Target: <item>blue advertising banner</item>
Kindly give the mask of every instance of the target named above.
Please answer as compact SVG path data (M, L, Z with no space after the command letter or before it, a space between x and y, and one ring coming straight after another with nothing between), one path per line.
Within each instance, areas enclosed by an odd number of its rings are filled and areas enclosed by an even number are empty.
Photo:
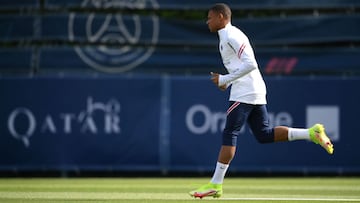
M360 80L322 79L268 79L266 80L268 88L268 108L272 126L284 125L302 128L309 127L318 122L325 124L328 134L334 142L335 148L335 154L330 156L318 145L305 141L297 141L289 143L259 144L247 127L243 128L241 136L238 140L238 149L237 154L231 165L231 171L298 171L302 172L311 171L356 171L360 170L360 153L356 152L356 141L360 138L352 133L356 128L356 118L360 111L356 106L360 99L360 94L349 94L349 89L360 88ZM228 95L213 87L206 81L176 79L172 82L174 91L172 97L187 98L182 100L172 99L172 106L173 118L171 127L172 157L172 165L175 169L206 170L212 170L216 161L221 141L221 135L225 120L228 102L224 100Z
M13 168L26 169L71 169L75 168L86 169L100 169L104 170L117 169L131 169L138 167L145 169L157 169L159 164L158 142L159 114L160 83L159 79L149 79L144 80L137 78L76 79L72 78L63 79L47 78L38 78L34 79L0 79L0 88L1 107L0 112L0 127L1 131L0 142L0 169L4 170ZM136 153L140 149L146 153Z
M154 76L155 77L131 76L127 77L101 77L95 78L83 77L43 78L0 78L0 170L92 170L147 171L213 171L217 156L221 143L221 135L225 122L228 105L228 92L219 91L210 81L208 76L188 77ZM282 125L296 127L309 127L318 122L323 123L335 146L334 155L329 155L319 146L307 141L298 141L287 143L259 144L246 126L239 137L237 154L231 166L231 171L262 172L360 172L360 152L356 149L360 139L355 133L360 109L356 107L360 100L360 96L356 90L360 88L360 78L265 78L268 89L268 107L271 126Z

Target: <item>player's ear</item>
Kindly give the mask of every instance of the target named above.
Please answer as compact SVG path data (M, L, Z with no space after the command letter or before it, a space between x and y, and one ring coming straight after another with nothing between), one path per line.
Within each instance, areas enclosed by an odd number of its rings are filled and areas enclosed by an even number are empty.
M220 20L224 19L224 15L221 13L219 13L218 17L220 18L218 19L222 19Z

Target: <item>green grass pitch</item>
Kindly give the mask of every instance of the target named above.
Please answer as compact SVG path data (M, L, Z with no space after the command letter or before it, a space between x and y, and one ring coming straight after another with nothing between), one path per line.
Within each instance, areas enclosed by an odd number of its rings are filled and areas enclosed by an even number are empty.
M189 197L188 192L209 181L209 178L163 178L158 178L23 178L4 178L0 179L0 203L18 203L22 202L31 203L43 203L52 202L56 203L69 202L79 202L83 203L106 202L148 203L163 202L173 203L200 202L248 202L252 203L263 202L288 202L292 203L299 202L360 202L360 177L331 178L327 177L316 178L312 177L308 178L235 178L227 177L223 185L224 195L219 199L210 198L196 199Z

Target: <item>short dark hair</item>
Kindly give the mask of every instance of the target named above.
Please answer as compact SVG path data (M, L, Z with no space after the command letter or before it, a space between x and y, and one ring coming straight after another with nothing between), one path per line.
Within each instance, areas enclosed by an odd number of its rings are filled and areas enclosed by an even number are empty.
M221 13L226 19L231 19L231 17L232 13L230 8L227 4L223 3L217 3L213 5L209 10L211 10L217 13Z

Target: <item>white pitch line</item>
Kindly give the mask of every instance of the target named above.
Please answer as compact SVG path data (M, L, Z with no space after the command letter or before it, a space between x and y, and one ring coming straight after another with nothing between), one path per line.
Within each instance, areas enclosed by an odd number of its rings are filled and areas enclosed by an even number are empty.
M257 201L261 200L266 201L325 201L344 202L360 202L360 199L356 199L338 198L252 198L248 197L250 198L221 198L218 200L241 200L246 201L244 200L251 201Z

